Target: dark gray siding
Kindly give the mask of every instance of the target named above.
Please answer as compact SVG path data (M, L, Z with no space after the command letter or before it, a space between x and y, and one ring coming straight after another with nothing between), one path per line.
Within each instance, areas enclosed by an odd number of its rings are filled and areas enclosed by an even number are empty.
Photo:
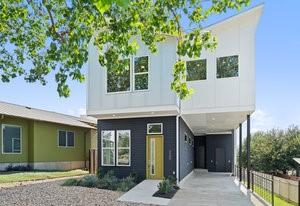
M188 137L191 137L193 142L194 142L194 136L193 134L187 125L182 118L179 118L179 146L180 144L179 152L180 156L179 169L179 179L181 180L187 175L194 169L194 149L193 145L190 145L188 141L186 144L184 137L186 133Z
M124 177L128 176L132 172L136 172L145 178L146 174L146 146L147 124L150 123L163 123L164 147L164 174L166 177L176 172L176 119L175 115L170 117L156 117L140 118L120 119L102 120L98 120L98 136L99 160L100 170L105 172L109 170L113 170L118 177ZM131 167L109 166L101 166L101 136L102 130L131 130Z
M216 148L224 148L225 150L225 171L223 172L232 172L233 157L234 155L233 135L231 134L221 134L219 135L207 135L206 138L206 164L208 171L214 172L216 171L216 167L215 162L216 162L215 155Z

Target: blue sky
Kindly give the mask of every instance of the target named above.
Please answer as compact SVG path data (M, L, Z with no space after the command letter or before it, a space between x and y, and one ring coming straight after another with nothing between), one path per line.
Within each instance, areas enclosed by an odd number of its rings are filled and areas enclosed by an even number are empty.
M300 58L300 1L294 0L277 1L275 0L266 0L263 14L257 31L256 42L256 111L252 116L252 131L270 129L274 127L283 128L287 127L292 124L300 125L300 66L299 62ZM72 91L70 98L60 98L56 91L56 85L54 81L54 76L49 76L47 85L42 87L39 83L30 84L24 82L22 78L18 78L13 80L8 84L0 82L0 100L13 103L69 114L74 115L85 114L86 90L85 84L74 82L70 83ZM210 18L207 24L213 23L236 13L230 10L227 14ZM262 3L264 1L252 0L251 5L252 6ZM86 67L82 69L86 73Z

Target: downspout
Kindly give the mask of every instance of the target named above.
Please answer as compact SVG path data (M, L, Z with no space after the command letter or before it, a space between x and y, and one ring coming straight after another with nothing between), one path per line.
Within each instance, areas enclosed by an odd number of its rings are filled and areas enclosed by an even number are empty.
M179 171L180 173L179 168L179 163L180 165L179 156L180 149L179 145L180 144L179 142L180 130L179 123L179 119L180 115L177 115L176 118L176 175L177 183L179 183L179 176L180 178Z

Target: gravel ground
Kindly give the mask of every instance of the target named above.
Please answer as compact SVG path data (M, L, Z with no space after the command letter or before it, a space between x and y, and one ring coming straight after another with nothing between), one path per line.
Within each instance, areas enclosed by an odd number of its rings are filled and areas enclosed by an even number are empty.
M129 205L136 206L145 206L141 204L137 204L121 202L117 201L118 197L122 195L122 193L118 192L93 188L88 188L72 186L72 187L61 186L63 181L53 181L44 183L34 184L0 189L0 205L31 206L46 206L50 205L52 206L56 205L61 206L69 205L84 206L89 205L100 206L125 206Z

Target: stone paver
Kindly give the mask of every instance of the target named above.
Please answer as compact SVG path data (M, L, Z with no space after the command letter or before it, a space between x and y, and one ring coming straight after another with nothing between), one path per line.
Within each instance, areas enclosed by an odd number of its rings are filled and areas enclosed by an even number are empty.
M196 169L190 177L181 185L181 188L172 199L168 205L175 206L182 206L180 205L189 206L252 206L252 204L240 191L238 187L234 184L233 177L230 177L230 174L226 173L207 173L199 172L198 173Z

